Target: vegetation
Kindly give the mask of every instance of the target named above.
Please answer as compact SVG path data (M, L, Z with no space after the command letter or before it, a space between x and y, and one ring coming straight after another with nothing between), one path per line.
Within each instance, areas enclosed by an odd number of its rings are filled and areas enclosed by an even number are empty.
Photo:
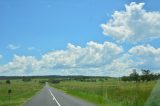
M6 79L7 80L0 80L0 106L17 106L21 105L27 100L33 96L36 92L40 90L45 83L45 82L49 82L51 86L52 86L74 96L76 96L94 103L98 105L99 106L160 106L160 92L159 88L160 86L160 82L157 83L157 79L158 79L160 75L151 73L150 70L142 70L142 75L138 74L136 70L132 70L134 71L128 76L125 76L121 78L117 78L90 76L38 76L36 79L36 76L26 77L14 77L11 81L9 77L5 77ZM8 93L10 89L7 88L10 87L12 91L10 91L11 99L10 97L10 102L8 101L9 97ZM0 79L3 79L4 77L0 77Z
M20 80L0 80L0 106L19 106L23 104L23 103L34 95L35 95L35 93L41 89L43 85L38 83L37 81L37 83L34 81L29 81L25 82L19 79ZM12 88L8 90L8 85L10 82L10 88ZM9 99L9 91L10 93L10 102ZM12 90L12 91L9 90L13 89Z
M6 84L10 84L11 83L10 80L6 80Z
M22 81L27 82L27 81L31 81L31 78L29 77L23 76L22 79Z
M140 76L135 69L134 69L132 73L128 76L124 76L121 78L123 82L124 81L130 81L141 82L139 81L144 82L146 82L154 80L158 80L160 78L160 74L155 74L150 72L152 71L143 69L142 70L141 69L142 73Z
M61 83L59 82L62 80L57 79L49 79L48 82L55 84Z
M66 81L61 81L60 83L56 84L50 84L54 87L58 89L62 90L67 93L84 99L97 104L100 106L144 106L150 96L150 94L152 91L152 90L156 84L156 81L149 81L148 83L142 82L141 83L129 82L121 81L117 79L111 78L107 79L109 80L102 80L102 81L97 79L96 82L86 82L74 80ZM154 103L159 105L155 105L153 106L158 106L160 105L160 101ZM147 106L151 106L153 105L149 105Z

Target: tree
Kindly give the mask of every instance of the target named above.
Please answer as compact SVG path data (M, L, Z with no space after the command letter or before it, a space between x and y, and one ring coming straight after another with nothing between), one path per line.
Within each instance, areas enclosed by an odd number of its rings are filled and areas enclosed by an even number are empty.
M130 79L131 81L135 81L138 82L139 80L139 75L136 70L137 69L133 69L133 71L130 75Z
M141 72L142 70L141 80L144 81L150 81L151 79L151 77L150 70L148 70L142 69Z
M136 81L136 82L141 80L142 81L148 81L146 82L153 80L158 80L160 77L160 73L151 73L151 71L149 70L142 69L141 72L142 70L142 74L140 75L137 73L135 69L133 69L133 71L129 76L125 76L121 77L121 80L124 81Z
M6 80L6 84L10 84L11 83L10 80Z
M149 75L150 74L150 70L147 70L143 69L141 70L143 75Z
M8 90L9 100L9 104L10 102L10 94L12 93L11 86L10 87L11 81L10 80L6 80L6 84L10 85L9 86Z

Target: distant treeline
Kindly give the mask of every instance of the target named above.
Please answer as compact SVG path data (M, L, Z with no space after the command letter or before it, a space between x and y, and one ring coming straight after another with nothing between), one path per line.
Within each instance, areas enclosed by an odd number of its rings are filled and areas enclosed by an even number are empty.
M106 80L111 77L106 77L92 76L66 76L64 77L52 78L39 80L39 83L43 83L42 84L46 82L49 82L55 84L60 83L62 81L72 81L70 80L74 81L87 82L92 82L101 81L101 82Z
M73 75L66 76L54 75L48 75L44 76L0 76L0 80L7 80L20 79L24 80L35 79L41 79L45 78L48 79L53 78L57 78L67 80L80 80L85 81L83 80L92 79L98 78L102 79L100 78L105 79L110 78L112 77L102 76L89 76L75 75L71 76Z
M158 73L154 74L156 73L152 73L150 72L152 71L143 69L141 70L142 74L141 75L137 73L136 69L134 69L132 73L128 76L125 76L121 77L121 80L124 81L130 81L141 82L139 81L145 82L146 80L146 82L154 80L158 80L160 78L160 74Z
M5 80L10 79L11 80L18 79L22 79L23 77L32 79L36 79L39 78L37 79L46 78L57 78L62 77L64 76L54 75L46 75L42 76L0 76L0 80Z

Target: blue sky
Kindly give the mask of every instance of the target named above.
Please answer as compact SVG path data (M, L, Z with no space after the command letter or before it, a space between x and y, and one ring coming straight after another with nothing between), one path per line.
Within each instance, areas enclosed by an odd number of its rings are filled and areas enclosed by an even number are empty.
M149 40L153 38L147 37L145 37L146 39L139 41L139 40L135 43L129 40L124 41L119 43L119 40L107 30L107 34L102 33L107 29L101 27L101 24L105 24L111 19L115 11L125 11L125 4L129 4L132 2L136 2L137 4L141 2L145 2L144 9L147 11L160 11L159 4L159 0L123 0L116 2L112 0L78 0L44 0L1 0L0 3L0 53L2 58L0 60L1 67L3 67L10 62L13 62L15 55L22 57L23 56L32 56L40 60L44 56L42 55L47 55L49 51L63 50L67 51L67 47L68 43L70 43L75 46L79 46L82 48L87 48L87 42L95 41L98 44L102 44L107 41L107 42L111 42L121 46L123 49L122 55L127 53L132 47L139 45L150 45L155 49L160 47L159 38L159 34L157 39ZM7 71L9 72L2 73L2 75L7 75L14 74L14 72ZM55 71L53 74L60 73L59 71ZM47 72L52 74L51 70ZM92 66L88 68L93 68ZM81 70L79 69L75 68L77 70ZM76 72L77 75L79 71ZM107 35L109 32L109 36ZM156 35L152 37L156 37Z

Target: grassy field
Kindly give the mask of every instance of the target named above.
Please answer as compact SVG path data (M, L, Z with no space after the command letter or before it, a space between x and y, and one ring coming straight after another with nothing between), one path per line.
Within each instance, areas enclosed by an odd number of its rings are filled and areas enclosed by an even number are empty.
M11 80L11 85L12 91L11 95L10 102L9 101L8 90L9 86L10 85L6 84L5 80L1 81L3 80L0 80L0 106L21 106L23 103L34 95L35 95L35 93L41 89L43 85L41 84L38 83L40 82L33 80L28 82L24 82L21 80Z
M110 79L108 80L103 82L99 81L95 82L89 82L71 81L63 81L58 84L52 84L52 86L61 90L62 90L67 93L84 99L94 103L98 104L98 106L160 106L160 99L158 99L159 100L155 102L154 100L155 96L158 96L160 98L160 94L159 89L157 92L157 88L158 90L160 86L157 87L155 91L156 91L155 93L151 91L157 83L156 81L152 81L147 83L146 82L140 83L127 82L119 81L114 79Z
M95 82L87 82L89 81L84 82L73 80L64 80L59 83L55 84L50 83L50 85L63 91L74 96L76 96L94 103L98 105L99 106L160 106L160 82L154 81L139 83L130 82L126 82L120 81L116 79L107 79L109 80L104 80L102 81L98 80ZM9 97L7 92L9 87L5 80L0 80L0 106L21 106L23 103L34 95L42 88L44 84L40 84L39 81L43 81L44 82L49 80L47 79L35 79L31 80L33 81L24 82L21 80L11 80L11 86L12 90L10 102L9 101Z

